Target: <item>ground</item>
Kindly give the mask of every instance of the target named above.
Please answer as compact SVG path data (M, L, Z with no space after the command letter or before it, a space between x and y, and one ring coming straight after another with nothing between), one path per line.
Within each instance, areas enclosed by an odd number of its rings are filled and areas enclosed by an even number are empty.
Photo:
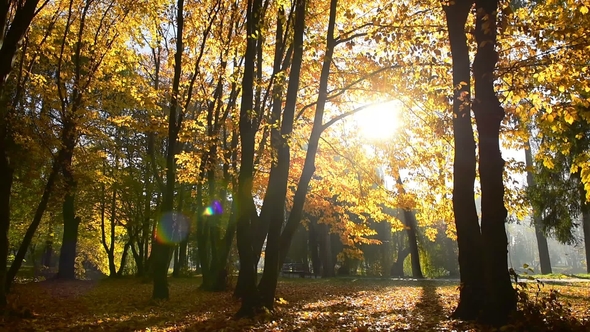
M47 281L16 285L10 297L13 314L0 317L0 331L356 331L481 331L481 327L447 319L458 300L457 281L425 280L421 281L381 279L282 279L278 285L276 311L252 320L233 320L232 315L238 310L239 302L232 298L231 292L211 293L198 290L200 278L170 279L170 301L156 302L150 300L152 285L133 278L122 279L94 281ZM545 294L552 289L560 291L562 302L571 302L573 315L582 320L590 318L590 282L561 283L546 285L542 289Z

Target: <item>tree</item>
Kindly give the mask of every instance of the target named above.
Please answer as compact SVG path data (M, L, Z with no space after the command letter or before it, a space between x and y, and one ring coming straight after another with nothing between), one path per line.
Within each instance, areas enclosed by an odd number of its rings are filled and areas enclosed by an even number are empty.
M516 310L516 294L512 286L507 264L507 247L508 243L505 228L507 213L504 203L504 190L503 177L504 163L500 150L500 127L505 114L496 94L494 84L495 77L494 72L498 59L498 55L495 49L497 29L496 25L498 5L496 0L476 0L476 19L475 40L477 44L477 51L473 65L473 72L475 83L475 98L473 104L473 111L475 116L479 138L479 171L482 195L481 206L481 234L483 250L483 257L485 293L482 316L482 321L496 325L504 325L507 321L510 314Z
M246 48L244 60L244 70L242 80L242 95L239 119L239 133L241 148L240 172L238 178L238 187L236 200L237 222L237 242L240 264L239 280L235 290L242 299L242 304L236 316L253 316L260 306L260 299L256 289L256 263L252 246L253 238L254 223L257 216L252 194L254 167L254 159L255 137L258 127L258 118L254 110L253 98L255 66L257 41L260 35L259 29L264 17L261 0L248 0L246 15Z
M548 274L552 273L551 263L548 248L547 239L543 231L541 222L542 222L541 216L536 207L533 207L533 224L535 231L539 256L541 274ZM533 171L534 167L532 154L530 142L527 139L527 147L525 147L525 158L527 170L527 185L531 188L535 188L536 184Z
M183 227L183 225L176 225L176 223L182 223L181 219L176 217L173 211L174 207L175 185L176 184L175 157L177 153L178 135L182 124L183 116L183 109L181 108L180 95L179 91L184 47L183 41L184 19L184 0L178 0L176 4L176 40L174 62L174 74L172 84L169 104L168 125L168 136L166 152L166 183L161 210L162 216L158 222L158 228L168 228ZM169 292L167 278L168 270L171 257L171 245L166 241L164 233L155 232L152 242L153 278L153 289L152 298L157 299L169 299Z
M461 287L459 304L451 317L470 320L478 317L483 295L483 286L479 277L482 270L481 237L474 197L474 187L476 167L475 143L471 120L471 98L470 93L471 87L469 51L465 34L465 26L472 4L469 0L453 2L449 5L443 5L447 18L453 65L453 81L454 93L453 106L454 154L453 208L457 233Z
M7 107L5 84L7 77L11 71L18 48L37 12L38 0L28 0L20 3L5 0L0 6L0 106L0 228L0 285L4 285L6 278L6 271L8 251L8 232L10 224L10 201L14 170L11 163L9 154L13 144L13 140L10 133L9 115L12 111ZM7 304L5 288L0 286L0 308Z

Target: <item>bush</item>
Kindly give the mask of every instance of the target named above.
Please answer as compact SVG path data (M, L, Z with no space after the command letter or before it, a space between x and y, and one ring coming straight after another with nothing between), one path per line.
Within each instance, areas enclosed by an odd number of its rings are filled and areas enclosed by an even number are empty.
M518 305L517 310L513 318L513 324L502 329L510 331L512 327L517 331L570 331L575 332L590 331L590 321L582 321L575 316L571 309L571 304L560 299L558 290L550 289L548 293L542 291L545 285L541 280L524 275L524 279L530 280L535 282L528 282L518 281L519 276L511 268L511 274L513 275L517 296Z

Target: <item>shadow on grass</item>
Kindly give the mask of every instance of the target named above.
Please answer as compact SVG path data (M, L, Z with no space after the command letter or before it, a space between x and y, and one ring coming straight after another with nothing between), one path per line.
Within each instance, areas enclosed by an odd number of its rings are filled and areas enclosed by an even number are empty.
M397 331L420 331L443 330L452 325L447 319L447 310L442 305L437 290L450 284L436 281L376 280L349 279L346 283L341 280L326 280L304 283L297 281L280 283L281 289L277 294L289 302L285 305L279 305L277 310L271 315L262 315L253 320L228 321L219 316L213 317L200 324L193 324L182 331L213 331L221 327L227 331L267 331L271 330L292 331L352 331L356 330ZM284 294L290 290L293 294Z

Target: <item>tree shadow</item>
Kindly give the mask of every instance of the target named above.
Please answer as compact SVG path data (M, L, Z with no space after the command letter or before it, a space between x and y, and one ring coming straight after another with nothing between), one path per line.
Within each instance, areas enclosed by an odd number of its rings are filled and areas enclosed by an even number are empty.
M441 303L440 296L437 292L437 285L435 281L426 280L418 281L421 288L421 295L412 312L412 314L415 318L415 326L420 330L428 331L429 330L434 330L442 321L447 319L449 315L444 309Z

